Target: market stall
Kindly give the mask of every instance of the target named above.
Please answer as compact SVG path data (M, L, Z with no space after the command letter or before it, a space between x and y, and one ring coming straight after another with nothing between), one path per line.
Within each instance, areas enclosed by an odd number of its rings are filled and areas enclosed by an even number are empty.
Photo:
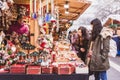
M105 23L105 24L110 23L109 27L113 29L114 31L113 40L115 40L117 47L117 55L120 55L120 42L119 44L120 38L120 21L116 19L112 18L108 18L108 19Z
M88 66L79 58L78 57L75 52L71 50L71 46L69 42L67 42L65 38L66 36L66 32L67 28L71 25L68 24L70 20L74 20L78 18L89 6L91 3L87 1L83 0L73 1L75 0L24 0L26 1L20 0L12 0L14 1L14 5L12 4L14 7L15 4L17 11L15 16L14 14L14 19L17 15L21 14L25 16L24 18L27 25L29 25L30 32L29 35L19 35L15 33L13 33L9 36L9 40L7 36L7 39L5 33L1 31L0 36L1 37L0 42L0 79L5 80L5 79L10 80L8 79L17 80L21 79L24 80L34 80L40 78L40 79L49 80L63 80L67 79L74 80L75 77L76 79L88 80ZM70 5L66 9L65 5ZM3 18L2 21L4 21ZM64 26L62 27L59 26ZM60 36L58 35L61 34Z

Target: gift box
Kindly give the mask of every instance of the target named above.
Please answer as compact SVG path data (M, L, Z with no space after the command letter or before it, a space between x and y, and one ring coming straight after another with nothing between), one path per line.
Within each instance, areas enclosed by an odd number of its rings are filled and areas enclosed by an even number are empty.
M74 66L66 64L61 64L57 67L54 67L54 72L60 75L63 74L70 74L74 73L75 69Z
M5 65L0 65L0 69L5 67Z
M0 70L0 74L5 74L9 72L10 71L3 69L5 68L1 68Z
M41 67L40 66L30 65L29 65L26 70L26 74L41 74Z
M51 66L47 67L42 67L42 73L45 74L52 74L53 72L53 67Z
M75 67L75 73L78 74L88 74L88 67L86 66L82 67L79 66Z
M26 66L25 64L13 64L15 65L11 65L10 68L10 73L16 73L25 74Z

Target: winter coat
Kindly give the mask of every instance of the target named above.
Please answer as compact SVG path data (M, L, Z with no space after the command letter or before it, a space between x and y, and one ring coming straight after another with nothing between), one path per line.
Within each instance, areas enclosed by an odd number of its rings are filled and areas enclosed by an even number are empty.
M80 44L80 41L79 43L79 52L77 54L80 59L81 57L81 61L82 59L85 63L86 59L86 58L88 47L89 40L87 39L85 39L81 42L84 44ZM86 49L85 50L83 53L80 49L82 48Z
M93 48L92 51L93 51L90 62L90 70L93 71L105 71L109 69L110 68L108 56L109 50L110 40L111 34L111 30L110 32L107 28L103 28L100 34L95 40L93 44Z

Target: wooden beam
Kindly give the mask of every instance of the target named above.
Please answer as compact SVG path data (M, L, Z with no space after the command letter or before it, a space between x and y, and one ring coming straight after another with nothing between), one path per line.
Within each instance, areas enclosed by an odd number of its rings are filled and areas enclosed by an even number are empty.
M30 4L30 1L32 0L12 0L17 4Z

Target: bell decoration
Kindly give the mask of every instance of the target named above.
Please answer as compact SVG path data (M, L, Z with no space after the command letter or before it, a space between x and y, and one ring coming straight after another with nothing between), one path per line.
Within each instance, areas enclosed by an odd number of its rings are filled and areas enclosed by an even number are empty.
M45 17L45 21L46 23L50 23L51 15L50 13L46 13Z
M33 19L36 19L37 18L37 14L35 13L33 13L32 16Z

